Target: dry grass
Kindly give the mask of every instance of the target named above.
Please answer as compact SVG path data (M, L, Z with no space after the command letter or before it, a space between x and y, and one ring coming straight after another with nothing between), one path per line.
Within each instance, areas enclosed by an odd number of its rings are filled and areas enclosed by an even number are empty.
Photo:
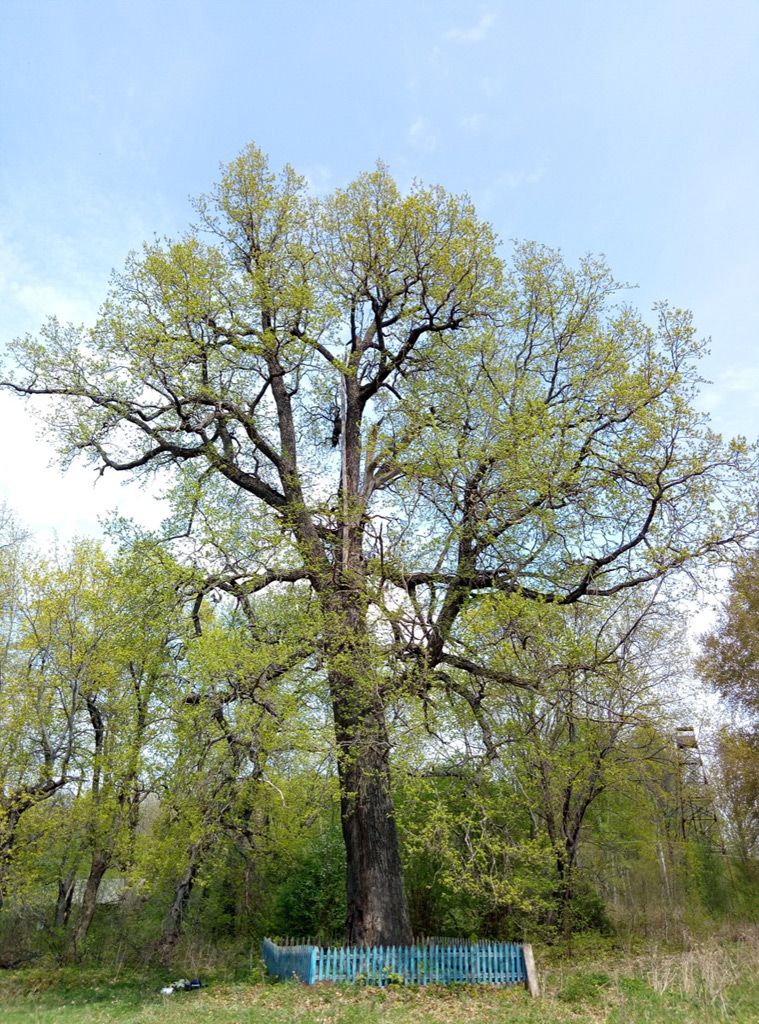
M380 991L349 986L306 987L295 983L265 984L257 966L246 982L217 974L203 991L165 998L157 993L163 979L154 974L107 973L102 970L22 970L0 973L0 1020L5 1024L111 1024L188 1024L370 1024L543 1024L723 1024L754 1024L759 1018L759 928L691 943L684 953L653 947L632 954L600 948L551 962L547 953L537 959L545 995L532 1001L523 989L502 990L470 988L417 990L393 987ZM200 969L209 957L198 951L193 964Z
M723 1013L727 1013L726 993L747 977L759 977L759 928L755 927L746 930L740 941L720 942L717 938L697 944L680 954L669 954L658 951L653 956L649 967L644 970L643 976L657 994L672 993L687 996L706 1005L720 1008Z

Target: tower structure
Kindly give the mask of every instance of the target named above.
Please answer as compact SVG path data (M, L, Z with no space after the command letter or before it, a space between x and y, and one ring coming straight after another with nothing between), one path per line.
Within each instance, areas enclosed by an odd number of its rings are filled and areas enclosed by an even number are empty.
M679 726L675 732L675 738L678 766L678 796L679 826L682 839L699 838L711 841L717 846L721 846L717 816L714 809L714 798L693 726Z

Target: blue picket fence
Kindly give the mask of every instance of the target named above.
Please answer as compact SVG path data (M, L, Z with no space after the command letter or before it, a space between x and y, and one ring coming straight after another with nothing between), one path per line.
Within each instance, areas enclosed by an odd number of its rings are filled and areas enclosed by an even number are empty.
M470 983L502 986L526 982L527 976L523 947L517 943L489 942L420 943L415 945L378 947L298 945L280 946L265 938L263 945L263 955L269 974L283 978L297 977L309 984L320 982L358 982L381 987L393 983L420 985Z
M318 950L316 946L306 945L278 946L269 939L264 939L262 949L263 957L268 973L277 977L290 979L294 976L309 984L314 983Z

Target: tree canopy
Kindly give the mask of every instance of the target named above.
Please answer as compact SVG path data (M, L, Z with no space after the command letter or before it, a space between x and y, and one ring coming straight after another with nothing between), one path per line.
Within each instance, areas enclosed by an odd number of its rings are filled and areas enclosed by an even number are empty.
M752 533L756 510L751 451L740 441L724 444L694 407L702 345L686 311L660 304L652 326L621 299L621 289L602 259L589 257L570 268L558 252L526 242L506 257L467 197L416 183L404 196L383 164L323 198L313 197L292 167L275 174L261 150L251 145L224 170L217 188L196 202L197 224L178 240L155 241L126 259L93 326L80 328L53 320L14 347L17 368L2 385L24 396L47 396L47 421L65 459L83 455L102 471L173 474L173 535L195 568L197 623L205 594L217 589L239 603L253 642L269 655L260 678L324 677L331 705L347 866L348 932L353 941L403 942L410 936L390 778L392 740L387 711L398 700L423 704L459 692L479 714L485 681L494 692L535 691L571 668L588 673L620 660L639 619L628 615L629 629L608 630L612 642L551 646L544 616L589 603L611 619L627 615L625 598L722 554ZM291 609L280 618L260 613L265 594ZM513 657L517 648L542 655L530 661Z

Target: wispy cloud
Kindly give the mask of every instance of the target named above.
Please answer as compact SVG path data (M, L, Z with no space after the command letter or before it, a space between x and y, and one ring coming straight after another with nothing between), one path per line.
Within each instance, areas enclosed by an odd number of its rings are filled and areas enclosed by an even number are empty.
M4 307L6 323L12 333L20 333L27 329L36 329L47 315L56 314L61 320L80 323L93 318L99 303L87 286L88 282L77 280L77 274L71 274L68 280L62 278L54 283L47 282L39 277L24 260L20 251L0 231L0 293Z
M481 209L486 212L492 211L504 198L504 194L531 187L540 182L545 174L542 167L532 169L513 169L507 170L496 176L475 196Z
M486 116L482 113L473 113L460 117L458 123L461 128L469 133L476 134L482 129Z
M422 116L418 116L411 124L407 132L407 136L408 142L415 148L427 152L432 152L436 147L437 139L432 126L428 120Z
M308 166L303 173L308 187L312 194L319 196L325 196L334 186L334 178L332 170L329 166L322 164Z
M496 15L491 12L484 12L476 23L467 27L456 26L449 29L445 32L445 38L456 43L471 44L482 41L488 35L489 31L496 21Z
M514 190L537 183L543 178L543 168L539 168L531 170L512 170L504 172L495 179L493 183L493 189Z
M759 367L751 366L747 366L740 368L735 367L727 369L720 374L716 383L724 391L733 393L740 392L758 393L759 389Z

